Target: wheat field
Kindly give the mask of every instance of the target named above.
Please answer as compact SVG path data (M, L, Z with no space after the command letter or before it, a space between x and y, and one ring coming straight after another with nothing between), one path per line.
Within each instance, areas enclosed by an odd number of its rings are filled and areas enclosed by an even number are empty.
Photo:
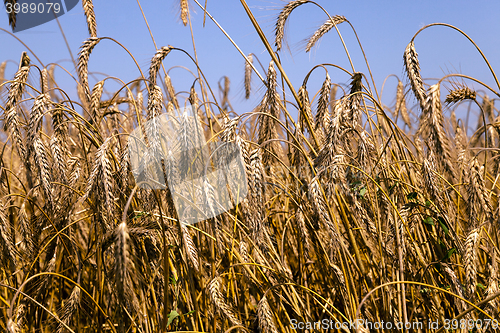
M197 75L190 86L174 86L168 74L168 54L185 51L166 44L152 54L148 72L115 91L106 90L107 78L89 86L89 61L105 36L98 36L93 0L82 0L90 37L82 42L76 63L78 98L70 98L54 73L55 66L40 67L29 53L22 54L14 77L4 77L7 59L0 59L1 158L0 171L0 330L8 332L321 332L379 332L375 323L425 323L412 331L494 332L499 325L499 272L500 114L494 103L500 95L500 84L485 55L462 30L446 24L430 24L416 32L403 53L405 77L399 77L393 105L383 105L370 72L364 73L326 63L313 67L302 83L290 81L277 56L282 48L289 15L319 4L306 0L296 0L286 3L275 20L275 40L268 41L244 0L240 1L272 60L262 76L257 69L258 57L254 54L245 55L246 66L241 69L246 98L261 93L259 105L252 112L236 114L228 109L229 79L218 87L210 87L193 53L192 71ZM208 142L234 143L241 153L248 194L226 212L194 224L182 223L169 188L151 189L140 186L133 174L127 140L130 133L148 121L187 106L192 107ZM452 73L432 81L423 80L414 41L421 31L434 29L438 25L451 29L478 48L497 85L492 87L472 77ZM305 51L309 52L324 35L354 30L347 17L328 14L328 18L307 41ZM472 132L454 112L463 104L480 115ZM322 72L324 79L318 92L307 88L310 73ZM185 27L190 21L190 0L180 0L180 19ZM217 204L210 183L198 190L209 207ZM351 76L349 82L334 82L330 79L338 70ZM357 327L341 326L359 319L366 323ZM327 320L330 327L307 326ZM384 326L387 331L402 332L406 329ZM188 141L190 130L179 125ZM261 92L251 88L259 81ZM173 170L164 166L163 174Z

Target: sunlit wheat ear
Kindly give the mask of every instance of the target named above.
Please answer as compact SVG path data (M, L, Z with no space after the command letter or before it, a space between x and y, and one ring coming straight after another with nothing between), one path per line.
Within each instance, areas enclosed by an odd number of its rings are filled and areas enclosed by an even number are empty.
M341 118L341 126L348 126L356 129L359 123L361 114L360 105L362 98L361 89L362 91L362 77L363 77L361 73L354 73L351 79L351 87L348 99L347 100L347 107L345 108Z
M5 79L5 71L7 63L7 61L3 61L0 65L0 93L1 93L4 87L3 84L6 80Z
M334 223L330 218L328 210L327 205L321 192L319 181L316 176L309 185L310 195L313 207L315 208L316 212L320 217L320 219L325 225L331 234L332 238L332 243L335 247L339 246L340 239L339 234L336 227Z
M23 259L31 260L34 254L36 247L35 239L34 230L30 216L28 214L26 205L28 204L24 200L19 209L17 219L17 223L19 230L19 235L21 235L21 244L19 253L21 254Z
M413 41L411 41L406 48L404 54L404 63L407 74L413 91L423 110L426 97L426 93L423 84L423 82L420 71L420 67L417 53Z
M4 253L0 258L0 264L6 267L10 267L14 268L16 266L18 253L15 243L14 232L13 234L12 229L5 213L7 211L5 205L0 204L0 253Z
M253 64L253 54L250 54L247 56L248 62L245 62L245 71L244 80L245 94L245 98L248 99L250 98L251 88L251 84L252 68L251 64Z
M160 115L162 109L163 95L162 91L160 87L156 85L157 86L153 86L150 90L150 94L148 96L147 115L147 119L150 120Z
M129 265L131 260L130 247L130 241L129 228L125 222L121 222L118 226L115 231L115 242L114 246L115 262L115 280L119 297L122 301L125 297L125 287L129 278Z
M9 318L7 322L7 329L8 333L21 333L21 330L16 322L11 319L13 318ZM12 12L14 12L13 10Z
M97 27L94 10L94 6L93 5L92 0L82 0L82 5L86 18L88 29L89 35L92 37L97 37L97 30L96 32Z
M119 173L120 177L119 178L121 182L122 186L121 190L126 192L128 188L129 184L130 161L130 159L129 151L128 147L124 147L121 151L119 159L119 169L120 167Z
M104 80L100 80L102 81L97 82L93 88L92 91L90 101L90 111L92 116L94 120L98 121L100 116L100 103L101 97L103 92Z
M49 103L48 94L41 94L36 98L32 108L28 125L28 138L27 142L28 152L28 156L34 156L38 172L39 178L46 196L47 203L51 206L52 200L51 186L52 176L52 171L48 162L48 153L46 147L41 139L39 131L42 124L42 119L45 112L46 112L48 103Z
M299 89L297 93L298 96L301 103L302 104L305 111L305 115L301 112L299 112L299 122L302 129L307 128L307 122L312 123L313 123L313 117L310 103L308 93L305 86L303 84Z
M81 290L77 285L73 289L69 298L64 305L63 312L60 318L65 324L69 326L73 320L74 317L80 306L81 296ZM68 332L61 323L57 328L57 333L63 333Z
M343 16L337 15L328 19L314 34L310 37L306 46L306 52L309 52L311 49L321 37L333 28L334 26L346 21L348 20Z
M337 100L334 104L333 109L333 115L328 128L326 132L326 137L323 146L320 151L318 155L314 161L315 168L321 172L329 167L332 163L334 156L338 154L339 141L341 125L340 121L344 112L344 106L341 100Z
M25 86L29 73L29 68L30 60L24 51L21 60L19 69L15 74L13 82L10 84L7 102L5 105L5 121L4 130L10 130L13 136L13 140L16 144L18 152L22 159L26 159L26 149L23 140L21 136L20 127L17 110L20 101L25 90Z
M180 0L181 18L182 21L184 26L186 26L188 22L188 13L189 9L188 0Z
M251 152L249 157L250 163L250 171L247 176L248 176L250 213L249 216L250 220L249 223L252 234L252 238L255 244L260 245L263 241L264 215L265 201L264 172L260 150L259 147Z
M308 0L295 0L290 2L284 6L277 19L275 29L275 44L278 52L282 47L282 41L284 37L284 30L286 22L289 16L293 10L299 6L308 2Z
M68 179L69 185L72 189L76 186L81 174L81 167L79 159L75 157L72 157L68 159L68 168L69 174Z
M49 83L48 85L49 80L48 76L48 72L46 68L43 68L41 72L40 81L40 86L42 90L42 94L48 93L49 87ZM1 85L1 81L0 83Z
M39 135L36 135L33 140L34 155L38 170L39 174L39 178L42 184L43 189L46 197L47 202L51 207L53 201L51 189L52 189L52 175L50 166L48 162L48 153L46 148Z
M495 100L493 98L493 100L488 97L488 95L483 95L482 107L487 117L488 122L492 123L496 122L495 120L496 116L495 115L494 104ZM1 73L0 74L0 85L1 83ZM481 118L481 123L483 122ZM0 72L1 72L1 68L0 67Z
M467 192L468 194L469 218L469 227L474 227L478 225L482 212L486 215L487 220L493 222L492 206L491 205L483 176L484 166L480 167L477 158L474 158L470 163L470 178Z
M326 129L328 129L330 122L329 102L330 98L331 90L331 80L327 72L326 77L324 81L320 90L317 109L314 126L315 131L323 133L321 135L324 139Z
M190 89L189 99L188 97L189 102L193 108L195 113L197 113L199 118L200 116L199 103L200 101L197 94L195 89L193 85Z
M444 269L444 270L448 275L451 283L452 289L454 293L461 297L465 297L464 292L462 285L460 281L453 270L447 265L443 265ZM463 301L457 299L456 301L458 301L460 305L461 309L461 311L464 311L467 307L466 303Z
M214 217L210 219L210 223L212 223L214 232L215 232L216 245L218 252L222 254L224 247L223 243L221 222L222 216L216 216L217 208L217 204L218 206L217 200L215 196L215 191L213 187L205 177L203 182L202 189L202 193L204 200L204 206L209 208L209 211Z
M54 172L54 178L59 180L60 182L65 184L67 183L66 176L66 157L62 147L63 144L61 143L59 138L54 134L50 140L50 150L52 154L52 169Z
M461 88L455 89L450 91L449 93L446 97L445 103L450 104L456 103L465 100L475 100L476 98L476 92L467 87L463 87Z
M428 157L424 159L422 166L422 172L424 185L426 189L430 195L435 204L439 205L441 201L442 194L437 185L440 184L440 180L436 174L436 167L434 154L430 150Z
M267 80L268 87L260 106L260 111L264 113L259 115L259 134L258 143L262 145L262 151L263 163L266 167L276 161L276 159L273 154L279 158L282 154L282 146L276 141L268 141L278 138L277 129L277 122L274 118L278 119L281 108L279 103L280 97L277 91L277 75L273 61L271 61L268 69Z
M430 87L421 117L421 119L417 133L422 133L423 137L428 139L430 141L429 148L434 152L435 156L439 156L440 158L439 162L453 178L455 175L454 165L452 163L452 159L449 138L444 130L444 119L440 99L440 84L435 84Z
M465 243L465 252L463 260L464 265L465 269L465 277L468 297L474 299L476 290L477 278L477 269L476 265L477 257L477 250L479 238L479 229L472 229L467 236Z
M271 310L266 296L264 296L259 302L257 306L257 313L258 325L261 333L278 333L278 330L275 324L274 319L273 313Z
M90 103L90 90L88 82L88 64L90 55L94 47L99 43L100 39L96 37L91 37L84 42L80 49L78 60L78 72L81 88L83 92L86 99L85 103Z
M244 263L249 263L251 262L249 257L248 248L248 244L243 240L241 240L239 246L239 251L241 255L242 259Z
M406 105L406 101L404 91L404 86L402 82L403 81L398 81L396 97L396 116L401 113L401 116L405 124L410 128L411 128L411 122Z
M499 291L499 284L498 267L496 251L495 249L492 249L491 253L491 264L488 265L489 269L488 287L486 291L486 298L495 294ZM498 316L499 308L500 310L498 298L496 298L489 302L488 306L491 314Z
M199 270L198 251L189 232L188 228L185 224L181 223L180 224L180 228L182 236L183 243L185 247L186 253L193 267L196 271L200 271Z
M303 246L305 258L309 259L309 254L311 250L311 244L309 232L305 221L303 210L302 206L299 206L296 212L296 218L298 231L300 238L300 240Z
M330 268L331 268L333 275L337 278L341 292L343 298L347 301L349 300L349 295L347 291L346 284L346 280L343 272L339 267L339 266L335 264L331 264Z
M106 139L96 152L95 158L91 173L87 183L85 193L82 199L86 200L95 190L97 199L101 200L105 210L101 212L105 222L109 222L109 218L113 217L114 209L114 197L112 171L111 162L108 157L108 153L112 138L112 137Z
M149 81L150 89L151 89L156 85L157 75L162 63L163 59L170 53L172 47L166 46L163 47L157 50L155 54L151 60L149 72Z
M54 91L56 84L54 77L55 78L54 74L56 65L55 64L51 64L48 68L48 82L47 82L49 90L48 92L50 95L52 100L57 101L59 102L58 98Z
M295 144L290 147L291 153L291 164L298 170L304 170L304 166L307 165L306 158L304 154L303 150L299 149L302 147L303 149L303 145L304 139L302 133L302 128L300 124L301 123L298 123L295 129L294 136L297 140L299 145ZM302 174L298 176L303 178L304 174ZM307 173L307 171L304 172Z
M229 101L228 99L230 87L230 80L227 76L223 76L223 80L224 82L223 87L220 83L220 80L218 84L219 90L222 94L222 98L220 104L223 109L226 110L228 109Z
M221 314L227 318L232 325L242 325L241 321L238 318L231 306L227 303L223 293L221 287L220 277L216 276L208 285L208 290L212 301L216 308Z
M176 108L179 109L179 106L175 92L170 76L167 74L166 74L164 80L165 78L165 87L166 85L169 100L171 100Z
M414 135L413 137L415 149L416 151L416 157L418 161L422 161L423 159L423 146L422 141L418 135Z
M28 155L31 150L34 138L38 133L42 124L42 118L47 109L48 103L50 102L48 99L48 94L41 94L36 97L30 112L30 117L27 130L28 138L27 137Z

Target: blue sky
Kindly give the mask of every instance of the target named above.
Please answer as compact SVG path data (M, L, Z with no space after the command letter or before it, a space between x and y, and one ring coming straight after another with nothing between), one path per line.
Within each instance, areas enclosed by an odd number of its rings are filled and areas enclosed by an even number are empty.
M317 0L332 15L344 15L356 29L369 61L379 93L385 78L392 73L403 79L403 51L415 32L424 25L435 22L442 22L454 25L466 32L482 49L494 69L500 71L500 19L500 1L453 1L449 0L429 1L337 1ZM192 24L200 65L214 91L220 78L226 75L231 79L230 100L237 113L249 112L257 105L263 93L257 77L253 75L253 96L249 101L245 101L243 86L244 60L208 17L204 28L202 10L190 0ZM312 4L306 4L296 9L290 16L286 31L289 48L280 53L284 68L297 90L306 74L315 64L332 63L346 68L350 67L337 34L333 31L324 36L317 47L305 54L303 41L313 33L327 18L321 10ZM415 41L424 78L438 78L450 72L457 72L476 77L495 88L495 83L480 55L464 37L449 28L435 27L420 34ZM136 0L117 1L94 1L99 36L112 37L128 48L145 73L155 49ZM266 68L270 58L239 2L235 0L208 0L208 10L246 53L254 52ZM141 3L158 47L170 44L194 54L189 27L184 27L179 18L178 1L143 1ZM31 48L44 63L58 62L72 74L77 75L57 23L52 21L15 35ZM107 39L97 46L90 57L89 71L118 77L126 82L138 77L139 73L134 63L125 51ZM81 44L88 36L83 10L79 3L74 9L59 19L75 59ZM248 4L269 39L273 41L275 19L286 2L275 0L247 0ZM7 33L0 31L0 62L11 59L17 63L25 47ZM338 26L347 45L357 71L368 73L354 35L346 23ZM188 91L193 81L192 75L180 68L172 68L170 72L176 91ZM184 54L177 52L170 54L164 62L165 67L185 66L192 70L196 69ZM66 92L75 93L75 85L68 75L61 70L56 70L56 79ZM393 105L397 81L391 77L384 88L383 103ZM308 89L318 90L324 78L324 72L319 70L309 80ZM337 70L330 70L330 76L335 83L348 83L348 76ZM7 67L7 78L11 77L18 66L11 62ZM0 27L9 30L7 15L0 16ZM102 75L96 74L90 81L91 87ZM38 80L33 73L29 79Z

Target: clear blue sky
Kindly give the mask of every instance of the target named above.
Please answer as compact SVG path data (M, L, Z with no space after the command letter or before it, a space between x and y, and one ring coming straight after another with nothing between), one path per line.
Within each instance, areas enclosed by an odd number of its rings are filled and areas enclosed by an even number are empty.
M379 91L385 77L391 74L403 77L403 51L415 32L424 25L435 22L442 22L454 25L466 32L481 48L490 61L493 68L500 72L500 1L457 1L445 0L423 1L337 1L317 0L333 15L344 15L354 26L365 50ZM250 112L258 103L263 93L257 77L253 75L254 91L253 98L245 102L243 86L244 60L208 17L204 28L202 10L190 0L192 21L199 62L213 89L217 89L217 81L226 74L231 80L230 99L237 113ZM287 39L290 50L280 52L283 65L294 85L298 88L307 72L315 65L321 63L332 63L350 69L338 35L332 30L309 55L305 53L303 40L311 35L326 19L325 13L310 3L298 8L291 14L287 28ZM434 27L417 36L415 43L419 55L424 78L440 77L452 71L476 77L495 88L495 83L480 55L466 39L453 30L442 27ZM112 37L128 48L145 73L155 49L136 0L117 1L94 1L99 36ZM255 52L266 68L270 59L238 0L208 0L208 10L246 53ZM189 27L184 27L179 18L178 1L142 1L142 5L158 47L171 44L193 54ZM75 76L76 72L70 60L70 56L56 22L52 21L15 35L31 48L44 63L58 62ZM96 47L90 58L89 70L130 81L138 77L139 73L133 61L120 47L107 40ZM59 19L75 58L81 44L88 36L84 14L80 4ZM279 11L287 2L277 0L248 0L248 4L270 40L274 40L274 23ZM17 63L25 47L7 33L0 31L0 62L10 59ZM357 71L368 73L350 26L343 24L338 26L350 52ZM177 67L170 72L177 91L188 91L193 81L191 74ZM185 56L177 52L170 54L164 62L165 67L183 66L196 70ZM56 79L68 93L74 94L76 87L62 70L56 70ZM383 101L391 106L394 100L396 81L390 78L385 86ZM308 87L313 91L319 88L324 77L323 71L319 70L311 78ZM348 83L348 76L337 70L330 70L333 82ZM7 15L0 16L0 27L9 30ZM7 78L11 77L18 66L11 62L7 68ZM97 75L89 81L91 86L103 76ZM37 76L31 73L30 80L37 80Z

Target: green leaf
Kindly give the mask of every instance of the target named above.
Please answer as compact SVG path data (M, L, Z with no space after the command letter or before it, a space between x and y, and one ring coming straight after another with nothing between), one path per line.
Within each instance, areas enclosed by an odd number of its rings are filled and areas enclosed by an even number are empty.
M431 206L431 202L428 200L426 200L425 205L426 207L430 207Z
M432 217L429 216L425 218L423 222L430 225L434 225L434 221Z
M366 187L362 187L359 192L360 196L363 197L364 197L364 194L365 196L367 190Z
M168 316L167 328L173 321L173 320L179 316L179 313L177 311L173 310L172 310Z
M450 258L453 254L454 253L456 252L456 248L452 248L448 250L446 254L444 259L442 260L446 260Z
M447 234L448 236L449 230L446 225L445 222L444 218L440 216L439 218L438 216L438 220L439 224L443 230L446 236Z
M480 283L477 283L477 287L479 287L484 290L487 288L482 284Z
M407 197L408 200L413 200L417 198L418 194L417 192L412 192L408 194Z
M391 186L388 190L389 193L393 191L392 190L399 184L399 181L395 181L397 182Z

